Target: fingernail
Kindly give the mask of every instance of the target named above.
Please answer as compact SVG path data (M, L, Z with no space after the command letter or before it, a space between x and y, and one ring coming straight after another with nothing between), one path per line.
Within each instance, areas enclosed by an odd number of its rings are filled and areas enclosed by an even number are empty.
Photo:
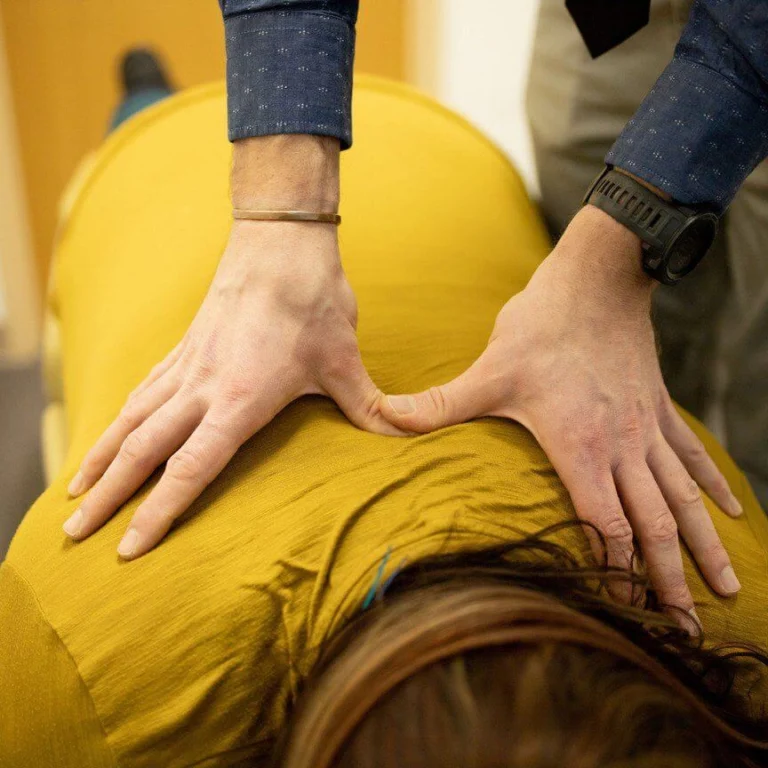
M63 525L64 532L69 536L73 538L78 538L81 533L83 525L83 515L79 507Z
M729 593L735 593L740 590L741 586L739 581L732 566L729 565L723 569L720 575L721 577L721 584L724 590Z
M416 409L416 404L414 398L411 396L404 396L388 396L388 400L390 405L397 415L407 415L413 413Z
M735 516L740 516L743 512L742 506L736 498L736 497L732 495L730 501L730 507L731 513Z
M81 471L78 471L71 481L68 487L68 492L70 496L77 496L81 494L84 490L85 483L84 478Z
M118 553L121 557L128 558L132 557L136 552L138 541L138 533L135 528L130 528L123 537L117 549Z
M695 637L701 634L702 628L702 624L700 619L694 607L688 613L696 623L696 629L694 633Z

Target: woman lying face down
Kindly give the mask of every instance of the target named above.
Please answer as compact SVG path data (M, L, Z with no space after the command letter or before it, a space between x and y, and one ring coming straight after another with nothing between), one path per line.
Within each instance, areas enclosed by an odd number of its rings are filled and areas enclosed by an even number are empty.
M590 487L586 499L574 495L539 440L513 414L492 409L493 416L398 439L356 428L329 397L300 397L235 450L224 467L205 452L163 466L174 433L162 426L168 409L179 403L178 350L222 264L227 225L221 187L231 155L223 150L208 171L190 164L189 136L196 146L215 145L224 93L207 90L184 97L113 137L81 194L56 256L55 304L66 348L62 361L70 446L59 475L24 518L0 571L0 764L11 768L262 768L274 759L280 766L762 766L766 700L764 655L745 644L768 645L768 523L746 480L703 427L669 404L670 424L703 448L711 493L680 510L671 525L663 499L617 509L621 486L652 470L644 459L629 463L626 477L578 475ZM356 336L346 323L371 379L385 393L421 392L462 375L488 346L495 319L513 294L518 309L503 316L512 327L523 315L541 354L523 359L543 388L570 384L569 367L553 369L539 331L555 304L537 301L528 289L550 246L516 175L492 146L421 97L395 94L393 85L372 88L370 104L408 105L440 128L414 132L402 121L402 141L381 140L379 106L370 113L369 140L349 155L364 199L374 177L398 195L377 194L372 209L345 212L344 270L354 286L361 322ZM317 262L313 223L239 222L250 234L241 262L261 274L277 248L288 248L292 270ZM71 498L66 491L88 451L107 434L108 454L130 459L132 448L152 451L152 460L131 466L131 483L109 469L87 491ZM639 578L594 565L591 531L573 527L581 516L607 534L608 564L625 568L630 559L633 530L657 596ZM228 338L244 339L258 355L264 276L248 280L256 293ZM378 600L360 612L386 549L410 564L392 579L392 570L383 567ZM153 518L163 539L117 548L134 520ZM195 415L182 428L197 431L210 392L203 380L183 392ZM170 525L178 510L162 494L182 476L198 498ZM241 353L226 370L239 382L261 383L269 374L261 364L245 370ZM337 286L346 287L334 228L325 229ZM602 526L582 513L621 513L622 528ZM613 600L635 578L634 608ZM127 179L136 202L130 217L113 201L125 199ZM591 414L577 407L566 422L572 434ZM591 492L609 490L610 504L591 503ZM596 344L611 345L606 328L591 334ZM227 390L229 408L243 408L236 389ZM569 306L560 310L565 330L573 327ZM73 516L78 523L71 537L60 530ZM689 636L698 619L706 642ZM731 488L742 514L726 504ZM567 440L547 447L573 451ZM294 338L281 330L278 348Z
M705 650L698 630L687 633L660 612L657 598L637 572L579 566L563 546L547 541L545 531L522 541L479 551L429 558L392 576L371 607L356 617L330 642L305 686L275 760L283 768L452 768L516 768L632 766L636 768L729 768L768 765L768 719L764 704L749 695L768 688L768 652L752 645L733 642ZM632 592L632 605L622 605L603 594L607 584Z

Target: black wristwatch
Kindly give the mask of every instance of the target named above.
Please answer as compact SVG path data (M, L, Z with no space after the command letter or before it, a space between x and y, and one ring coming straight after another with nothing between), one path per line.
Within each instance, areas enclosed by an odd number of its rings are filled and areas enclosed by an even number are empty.
M643 269L658 281L671 286L695 268L710 248L717 234L719 217L714 211L703 208L697 209L666 201L638 182L608 166L596 179L584 199L583 204L590 204L604 211L641 238L643 242Z

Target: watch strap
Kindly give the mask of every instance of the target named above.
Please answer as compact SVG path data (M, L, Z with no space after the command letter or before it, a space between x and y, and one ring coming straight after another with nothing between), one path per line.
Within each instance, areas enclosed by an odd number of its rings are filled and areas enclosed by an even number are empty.
M691 209L669 204L642 184L608 166L595 181L583 201L603 210L636 234L652 249L664 251L669 242L695 212Z
M643 185L608 165L595 180L583 201L602 210L635 234L643 241L643 269L660 282L674 284L697 264L700 259L693 259L690 268L672 275L667 263L671 244L681 234L691 218L698 216L700 212L682 205L669 203Z

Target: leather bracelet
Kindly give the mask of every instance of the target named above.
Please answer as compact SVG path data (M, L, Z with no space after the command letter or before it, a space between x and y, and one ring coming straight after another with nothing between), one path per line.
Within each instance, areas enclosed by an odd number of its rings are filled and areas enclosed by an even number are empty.
M333 213L322 213L307 211L302 211L286 210L282 211L272 210L257 210L237 209L233 209L233 218L238 219L242 219L264 221L293 221L316 222L331 223L338 226L341 222L341 216Z

